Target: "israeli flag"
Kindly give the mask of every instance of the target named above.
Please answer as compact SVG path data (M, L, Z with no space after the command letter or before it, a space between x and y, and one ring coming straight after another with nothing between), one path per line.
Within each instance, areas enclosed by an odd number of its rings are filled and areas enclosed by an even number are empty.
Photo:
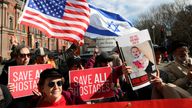
M135 32L139 31L138 29L134 28L132 23L129 21L125 19L118 14L106 11L102 9L100 9L91 5L89 5L91 12L90 20L90 24L85 34L85 36L87 36L93 38L103 36L119 36L124 35Z

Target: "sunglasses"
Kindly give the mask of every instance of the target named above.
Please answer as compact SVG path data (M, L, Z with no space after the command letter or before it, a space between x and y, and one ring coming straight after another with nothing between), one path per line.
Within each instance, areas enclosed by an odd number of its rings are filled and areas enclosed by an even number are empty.
M30 57L31 56L30 52L29 54L20 54L19 56L22 58L27 57L25 56Z
M55 84L60 87L61 85L62 87L63 83L62 81L59 81L55 82L50 82L49 81L48 86L51 88L55 86Z

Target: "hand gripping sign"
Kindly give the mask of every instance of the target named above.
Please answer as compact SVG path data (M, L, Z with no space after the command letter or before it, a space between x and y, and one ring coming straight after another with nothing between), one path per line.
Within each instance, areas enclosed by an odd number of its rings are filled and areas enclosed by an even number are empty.
M13 92L11 92L12 96L15 98L17 98L31 95L34 93L31 91L36 90L37 90L37 84L39 80L40 76L40 73L44 70L48 68L51 68L51 65L49 64L44 64L42 65L35 65L19 66L13 66L9 67L8 78L8 82L14 86Z
M104 98L113 97L114 95L113 91L111 85L112 87L112 78L111 73L112 71L110 67L104 67L100 68L93 68L82 70L76 70L70 71L70 86L74 94L74 95L79 96L84 100L91 100L95 99Z

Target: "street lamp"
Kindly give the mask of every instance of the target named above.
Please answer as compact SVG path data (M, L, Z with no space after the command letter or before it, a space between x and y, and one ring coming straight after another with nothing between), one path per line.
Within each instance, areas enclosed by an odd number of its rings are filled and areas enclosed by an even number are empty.
M155 25L152 26L153 34L153 44L155 44Z

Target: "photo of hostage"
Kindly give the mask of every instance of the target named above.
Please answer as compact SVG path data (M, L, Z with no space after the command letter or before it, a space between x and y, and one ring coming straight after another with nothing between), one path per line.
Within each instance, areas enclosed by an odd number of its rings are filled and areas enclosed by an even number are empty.
M148 73L148 74L156 72L156 69L154 63L153 63L147 58L145 54L143 54L139 48L135 46L133 46L132 48L131 46L130 52L131 50L131 54L133 57L133 62L132 60L133 65L137 67L139 71L140 72L144 71Z

